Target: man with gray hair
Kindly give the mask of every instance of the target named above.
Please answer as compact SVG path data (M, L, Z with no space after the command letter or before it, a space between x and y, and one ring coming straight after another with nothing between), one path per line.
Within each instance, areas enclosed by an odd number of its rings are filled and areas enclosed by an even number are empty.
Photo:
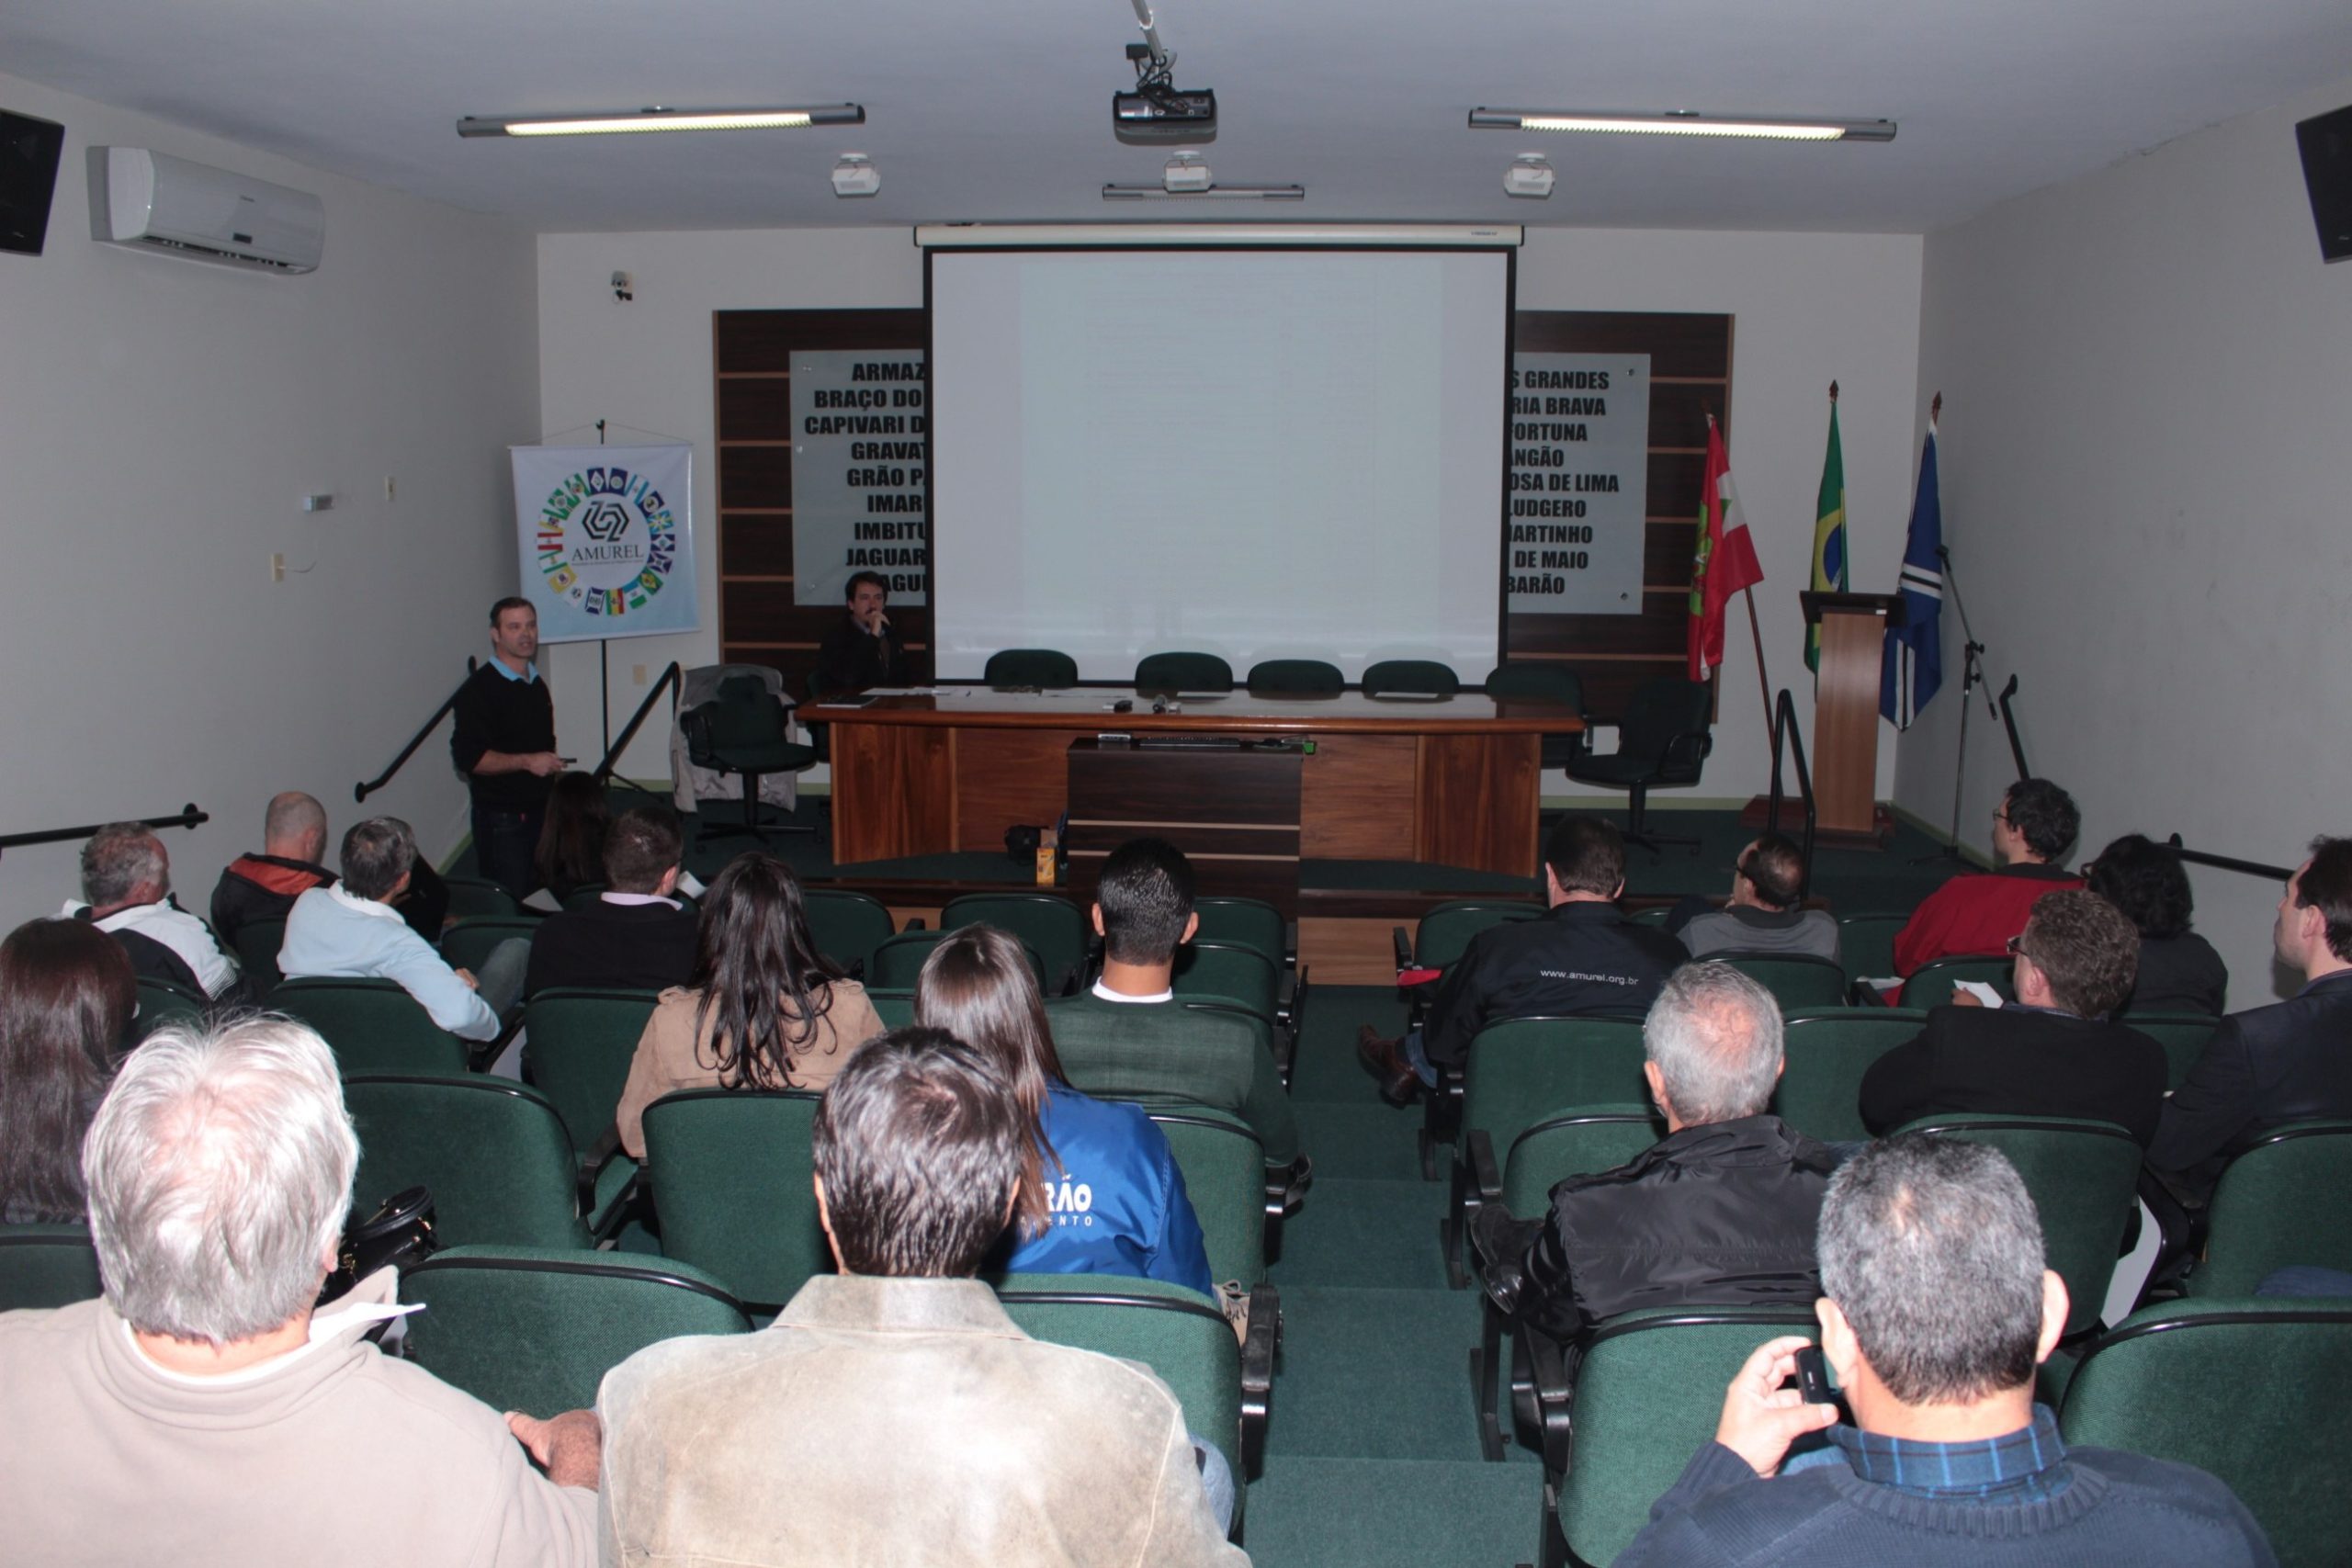
M341 846L341 884L303 893L289 914L277 964L286 977L379 977L395 980L425 1009L438 1027L463 1039L490 1042L502 1033L503 1017L518 1001L530 953L526 939L511 938L496 945L479 976L452 967L405 923L390 905L409 885L416 852L413 832L406 822L386 816L359 822L347 831Z
M399 1314L391 1269L379 1270L327 1308L313 1305L334 1261L359 1152L331 1055L316 1033L284 1019L257 1017L209 1030L166 1028L129 1056L89 1130L82 1161L105 1296L56 1310L0 1314L0 1379L9 1415L0 1425L0 1508L10 1561L41 1564L164 1562L182 1568L335 1562L347 1568L594 1563L599 1432L591 1416L507 1417L370 1344L368 1332ZM545 1458L549 1474L535 1473L518 1438Z
M1819 1567L1903 1562L1910 1568L2027 1568L2055 1563L2130 1563L2135 1568L2232 1568L2276 1563L2257 1524L2223 1483L2196 1468L2108 1450L2068 1448L2049 1408L2033 1404L2035 1369L2055 1346L2069 1309L2064 1283L2044 1266L2041 1228L2022 1180L1996 1149L1916 1134L1870 1145L1838 1171L1820 1213L1821 1348L1851 1410L1851 1425L1838 1425L1838 1406L1805 1404L1788 1382L1804 1337L1778 1337L1758 1348L1730 1383L1717 1433L1653 1509L1650 1524L1616 1562L1617 1568ZM1828 1447L1782 1465L1796 1438L1826 1428Z
M1835 1159L1826 1145L1795 1132L1766 1110L1783 1066L1783 1028L1776 1002L1760 985L1723 963L1693 962L1671 974L1645 1020L1645 1076L1668 1136L1615 1170L1566 1179L1551 1190L1549 1213L1540 1224L1518 1221L1498 1204L1481 1207L1472 1223L1491 1298L1537 1331L1566 1341L1597 1320L1645 1307L1810 1301L1816 1292L1814 1228Z
M83 901L67 901L62 912L64 917L87 919L115 937L130 955L137 975L185 986L220 1002L248 1000L238 966L201 919L180 908L171 896L168 852L153 830L138 822L118 822L100 828L85 845L80 856Z

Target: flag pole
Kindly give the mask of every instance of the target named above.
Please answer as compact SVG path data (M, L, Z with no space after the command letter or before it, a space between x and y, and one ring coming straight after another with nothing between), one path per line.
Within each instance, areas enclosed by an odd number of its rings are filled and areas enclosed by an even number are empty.
M1766 670L1764 651L1753 593L1751 586L1742 589L1747 610L1755 649L1760 692L1763 699L1768 735L1771 730L1776 718Z

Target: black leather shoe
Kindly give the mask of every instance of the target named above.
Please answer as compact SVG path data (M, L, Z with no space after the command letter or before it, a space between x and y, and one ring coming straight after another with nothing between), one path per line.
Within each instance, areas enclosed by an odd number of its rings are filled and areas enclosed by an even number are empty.
M1361 1025L1357 1048L1360 1064L1380 1083L1379 1096L1390 1105L1403 1107L1414 1102L1422 1089L1420 1078L1403 1051L1401 1040L1378 1036L1371 1025Z

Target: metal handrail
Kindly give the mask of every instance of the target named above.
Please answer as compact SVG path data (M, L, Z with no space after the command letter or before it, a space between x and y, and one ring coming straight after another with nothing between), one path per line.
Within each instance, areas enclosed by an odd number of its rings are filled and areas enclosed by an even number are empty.
M2032 776L2018 733L2012 707L2012 701L2019 687L2018 678L2013 673L1997 697L1996 707L2003 724L2018 777L2022 780Z
M461 682L440 705L410 739L390 764L376 779L355 784L354 800L363 804L369 795L384 786L401 769L453 706L465 687L466 682ZM469 655L467 681L470 681L478 666L477 659Z
M1817 817L1816 805L1791 690L1783 687L1774 707L1770 795L1766 822L1768 830L1778 833L1783 798L1782 766L1784 742L1792 761L1804 811L1804 829L1801 848L1802 871L1800 897L1809 897L1811 872L1814 861Z
M0 851L40 844L88 839L107 824L95 824L85 826L0 836ZM192 828L209 820L209 815L190 803L178 813L171 816L136 819L143 826L155 829L175 828Z
M617 765L619 760L637 734L658 699L667 691L674 689L682 694L683 680L681 664L673 661L668 665L604 757L594 771L593 776L600 784L607 780Z
M2293 874L2293 868L2267 864L2189 850L2184 847L2179 834L2176 831L2165 840L2181 860L2282 882Z

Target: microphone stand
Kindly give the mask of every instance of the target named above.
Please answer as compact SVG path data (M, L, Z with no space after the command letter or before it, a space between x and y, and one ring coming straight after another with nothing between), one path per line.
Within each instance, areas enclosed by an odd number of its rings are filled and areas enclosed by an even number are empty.
M1960 829L1971 694L1984 685L1990 716L1999 717L1981 661L1986 648L1975 638L1954 574L1949 547L1939 546L1938 553L1945 586L1962 622L1964 638L1961 718L1955 761L1954 798L1950 839L1946 846L1933 854L1915 858L1910 863L1921 864L1947 859L1966 862L1960 849Z

